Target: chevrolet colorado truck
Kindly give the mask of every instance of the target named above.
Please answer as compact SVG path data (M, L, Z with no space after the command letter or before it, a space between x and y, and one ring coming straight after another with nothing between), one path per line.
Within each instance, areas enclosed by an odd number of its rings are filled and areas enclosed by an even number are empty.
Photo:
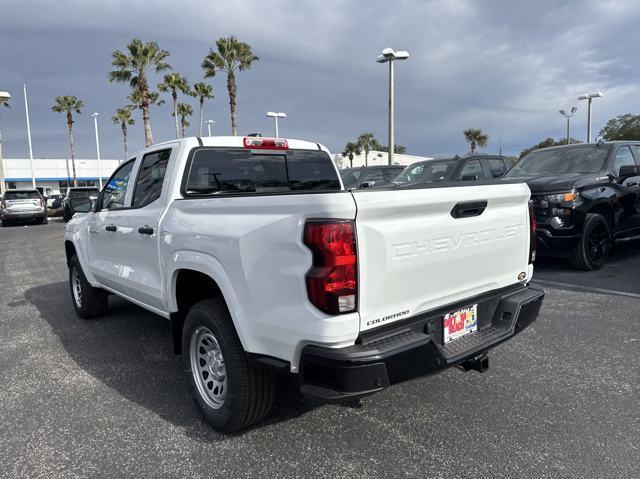
M203 417L216 429L229 432L244 428L266 416L274 399L274 376L279 371L297 375L302 394L321 401L346 401L370 395L400 381L455 366L483 371L488 367L487 351L521 331L536 319L544 293L529 286L533 271L535 224L529 210L529 188L522 182L414 185L403 188L355 191L346 190L326 148L315 142L255 137L186 138L151 146L117 168L92 207L76 214L66 227L65 245L72 302L79 317L92 318L106 313L109 294L116 294L170 321L175 351L181 353L188 386Z
M568 257L575 268L588 271L603 268L613 242L640 235L640 141L601 142L590 144L578 144L547 148L534 151L523 157L506 175L506 179L527 182L532 192L532 200L537 223L538 252L548 256Z

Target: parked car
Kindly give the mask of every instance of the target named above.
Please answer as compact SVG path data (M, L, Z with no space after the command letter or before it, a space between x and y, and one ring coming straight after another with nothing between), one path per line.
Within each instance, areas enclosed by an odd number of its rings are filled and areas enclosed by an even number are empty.
M397 184L432 182L478 181L492 179L502 176L508 170L506 158L500 156L474 155L470 156L438 159L418 162L409 166L392 181Z
M91 200L96 200L100 192L99 188L91 187L70 187L67 191L61 205L63 215L63 219L66 223L72 218L76 211L73 205L78 206L83 210L90 204Z
M46 200L47 208L53 209L57 209L61 207L61 203L64 196L63 194L50 194L47 198Z
M44 199L39 191L35 189L13 189L5 191L0 207L1 222L3 227L15 222L34 222L42 224L47 223L46 204Z
M584 270L596 270L603 266L609 253L612 241L640 234L640 141L617 141L592 144L577 144L541 149L527 154L506 174L506 178L526 181L530 186L537 224L537 236L540 253L547 255L569 257L576 268Z
M296 374L302 394L320 401L344 401L370 395L405 379L439 371L451 366L486 371L488 350L523 330L536 319L544 292L528 286L533 273L532 226L529 215L529 189L524 183L480 184L467 183L458 188L422 187L356 190L346 195L327 149L314 142L252 137L182 138L150 147L116 169L89 214L75 216L66 226L65 243L72 303L79 317L90 318L105 314L111 292L170 320L175 351L181 353L188 386L202 415L216 430L235 431L256 422L268 414L274 398L274 371Z
M379 186L387 184L394 180L398 174L404 170L404 166L386 165L388 166L375 166L348 168L339 170L341 178L345 187L349 189L367 188L375 186Z

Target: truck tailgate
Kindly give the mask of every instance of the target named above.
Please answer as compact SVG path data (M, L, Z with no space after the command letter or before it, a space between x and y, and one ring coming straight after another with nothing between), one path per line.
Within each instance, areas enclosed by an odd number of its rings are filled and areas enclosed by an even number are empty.
M353 193L357 208L356 222L358 251L360 331L383 326L444 305L460 302L473 296L522 281L528 281L529 225L528 211L529 189L526 184L499 184L411 189L357 191ZM486 203L485 209L477 208Z

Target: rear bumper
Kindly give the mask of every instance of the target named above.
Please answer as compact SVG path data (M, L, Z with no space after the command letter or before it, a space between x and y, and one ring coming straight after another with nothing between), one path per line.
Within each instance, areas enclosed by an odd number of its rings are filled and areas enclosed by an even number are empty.
M493 292L411 318L374 336L361 337L355 345L342 348L332 348L308 344L302 351L299 376L302 394L321 401L342 401L367 396L399 382L439 371L455 365L467 365L469 360L484 356L487 351L515 335L531 324L537 318L544 295L544 291L521 285ZM447 344L442 345L442 319L445 313L478 303L478 331Z
M43 219L46 215L44 208L36 210L20 211L14 211L6 209L2 211L2 217L5 219L16 219L14 220L23 219Z

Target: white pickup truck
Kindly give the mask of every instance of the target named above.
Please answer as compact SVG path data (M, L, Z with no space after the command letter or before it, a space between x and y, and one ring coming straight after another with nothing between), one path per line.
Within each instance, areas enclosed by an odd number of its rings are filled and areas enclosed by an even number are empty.
M181 352L189 388L203 417L217 430L236 432L267 415L274 399L274 374L279 371L297 374L302 394L323 401L351 400L377 392L392 384L452 366L483 371L488 367L487 351L535 321L544 293L528 286L533 271L535 223L528 207L530 193L526 184L505 182L440 183L357 191L346 190L326 148L314 142L254 137L208 137L182 139L151 146L118 167L94 203L73 205L77 213L67 226L65 244L73 304L80 318L92 318L106 313L109 293L118 295L171 321L175 351Z

